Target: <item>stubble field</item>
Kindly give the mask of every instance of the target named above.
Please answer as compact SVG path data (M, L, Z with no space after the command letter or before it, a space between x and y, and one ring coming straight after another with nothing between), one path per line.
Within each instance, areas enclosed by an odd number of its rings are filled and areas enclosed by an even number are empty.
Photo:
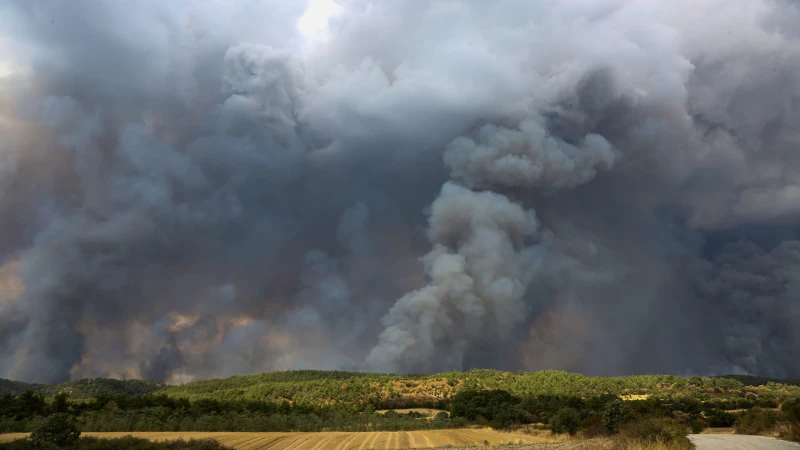
M435 430L400 432L329 432L289 433L271 432L257 433L235 432L125 432L103 433L83 433L82 436L92 436L104 438L114 438L130 435L154 440L201 439L214 439L225 445L238 450L354 450L420 448L430 448L451 446L460 447L467 447L513 443L539 443L549 441L543 438L514 433L507 433L486 429L457 429L453 430ZM0 435L0 443L26 437L27 433Z

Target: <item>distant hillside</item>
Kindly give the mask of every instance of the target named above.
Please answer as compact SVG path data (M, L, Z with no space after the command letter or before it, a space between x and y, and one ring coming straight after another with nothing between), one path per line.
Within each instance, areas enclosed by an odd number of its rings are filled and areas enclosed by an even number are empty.
M379 405L383 408L437 407L461 391L475 389L502 389L519 396L567 396L588 398L602 395L676 397L687 395L702 400L712 400L727 397L773 397L800 396L800 380L780 380L749 376L731 375L705 378L693 377L689 379L670 375L643 375L619 377L593 377L561 371L549 370L531 373L514 373L491 370L474 370L467 372L452 372L427 375L398 375L356 372L302 370L265 373L193 382L178 386L168 386L151 381L108 379L104 378L75 380L52 386L36 385L0 379L0 396L10 393L16 395L30 389L51 398L61 392L69 393L72 399L95 398L99 396L140 396L158 392L174 398L222 400L274 401L319 406L342 402L354 405Z
M14 395L18 395L28 390L33 390L35 391L47 386L42 385L32 384L4 379L0 379L0 396L9 394Z
M768 378L746 375L721 375L713 378L725 378L735 380L746 386L765 386L769 383L776 383L794 386L800 386L800 379L784 379Z
M63 392L69 393L71 398L93 398L103 395L120 395L129 397L149 394L166 388L166 386L155 381L131 379L127 380L122 380L103 378L98 378L94 379L83 379L70 381L58 384L58 385L45 387L40 391L47 397L51 397Z
M0 396L7 394L17 395L27 390L40 392L46 397L53 397L61 392L68 393L72 399L80 399L95 398L102 395L111 396L122 396L129 397L149 394L164 389L165 385L153 381L139 380L122 380L102 378L84 379L70 381L51 386L31 384L20 382L0 379Z
M668 375L649 375L603 378L552 370L529 373L513 373L490 370L474 370L467 372L454 372L429 375L392 375L368 373L308 371L275 372L195 382L168 388L162 392L168 396L191 399L286 401L296 404L324 405L339 402L355 404L379 404L386 408L431 407L463 390L474 389L503 389L520 396L554 395L582 397L586 398L605 394L620 395L653 395L669 397L690 394L695 398L715 397L727 392L737 393L746 387L743 382L726 377L689 379ZM772 390L772 394L800 395L800 389L794 386L781 386Z

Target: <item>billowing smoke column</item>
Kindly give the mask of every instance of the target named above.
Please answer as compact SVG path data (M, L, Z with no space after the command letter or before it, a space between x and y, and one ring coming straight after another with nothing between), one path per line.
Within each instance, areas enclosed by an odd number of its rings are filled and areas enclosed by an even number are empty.
M423 258L431 285L406 295L394 305L385 319L387 329L380 334L381 343L367 356L367 363L381 369L396 372L406 370L417 372L464 367L464 355L484 340L506 345L510 332L526 318L523 299L543 257L543 251L536 242L537 223L535 214L501 194L486 191L475 192L455 184L447 183L432 207L429 234L435 248ZM576 147L550 135L535 121L525 120L518 131L488 125L481 127L479 144L468 138L458 138L447 149L444 158L456 178L471 186L502 187L536 187L548 190L585 183L593 177L597 167L608 169L613 165L614 153L609 144L601 135L589 134Z
M785 0L730 3L721 0L549 2L460 0L429 2L342 0L334 2L123 2L78 0L69 3L12 1L0 5L0 350L0 377L44 383L89 376L143 377L172 382L269 370L305 368L420 372L488 367L510 370L556 368L599 374L662 372L681 374L743 373L800 377L800 304L797 299L800 245L800 5Z

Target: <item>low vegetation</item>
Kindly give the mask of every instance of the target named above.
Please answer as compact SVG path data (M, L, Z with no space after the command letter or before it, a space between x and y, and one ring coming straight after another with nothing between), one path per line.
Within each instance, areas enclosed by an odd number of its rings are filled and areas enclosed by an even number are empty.
M754 408L739 414L735 420L735 431L740 434L763 435L777 437L784 439L800 442L800 398L796 398L785 401L779 409L774 409Z
M687 431L686 427L674 420L662 418L647 418L647 419L630 422L623 425L614 439L614 449L652 449L687 450L695 448L687 436Z
M752 385L755 379L738 377L686 378L663 375L600 378L562 372L511 373L488 370L409 376L362 373L305 371L279 372L196 382L167 388L156 383L112 380L79 380L49 388L39 388L0 397L0 432L33 432L53 417L68 417L81 432L340 432L406 432L461 429L470 426L509 430L532 424L565 436L595 437L606 436L620 448L636 448L650 432L652 445L678 449L688 444L677 433L700 432L706 427L735 427L739 433L768 434L796 440L800 421L800 387L769 380L766 384Z
M24 449L29 450L125 450L176 450L180 449L195 450L215 450L227 448L215 440L196 440L184 441L180 439L172 441L157 441L130 436L108 439L102 439L95 437L81 437L81 433L71 416L64 413L54 413L39 423L27 438L12 440L6 443L0 443L0 450Z
M22 439L0 444L0 450L225 450L230 448L223 445L214 439L194 440L185 441L180 439L171 441L152 441L147 439L130 436L117 438L105 439L94 437L82 437L74 443L66 446L62 446L46 443L38 443L28 439Z

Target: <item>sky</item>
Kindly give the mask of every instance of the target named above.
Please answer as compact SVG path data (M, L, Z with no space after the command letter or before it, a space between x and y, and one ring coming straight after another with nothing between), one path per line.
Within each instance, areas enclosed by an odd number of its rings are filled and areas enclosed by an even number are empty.
M493 368L505 371L559 369L597 375L664 373L680 375L746 374L800 378L800 74L800 5L790 0L574 0L568 1L396 0L206 0L200 1L6 0L0 10L0 377L46 384L87 377L143 378L172 383L274 370L331 369L407 373Z

